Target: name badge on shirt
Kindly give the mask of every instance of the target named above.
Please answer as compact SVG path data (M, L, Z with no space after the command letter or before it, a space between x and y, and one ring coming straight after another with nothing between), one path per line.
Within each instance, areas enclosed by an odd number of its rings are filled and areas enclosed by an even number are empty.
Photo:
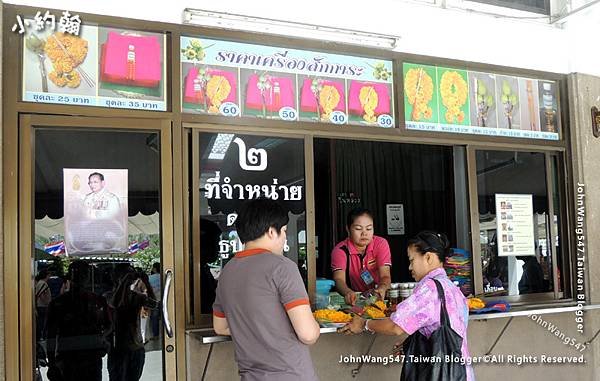
M371 274L367 269L363 269L363 270L360 275L362 279L367 286L374 282L374 279Z

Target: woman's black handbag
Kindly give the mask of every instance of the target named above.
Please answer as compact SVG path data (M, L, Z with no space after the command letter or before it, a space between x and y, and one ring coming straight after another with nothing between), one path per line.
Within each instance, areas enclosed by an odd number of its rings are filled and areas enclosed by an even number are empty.
M403 344L403 349L405 357L401 375L401 381L466 381L466 366L460 362L462 356L461 347L463 339L451 327L447 311L444 291L438 280L434 279L441 304L440 311L440 328L433 332L429 338L417 331L408 337Z

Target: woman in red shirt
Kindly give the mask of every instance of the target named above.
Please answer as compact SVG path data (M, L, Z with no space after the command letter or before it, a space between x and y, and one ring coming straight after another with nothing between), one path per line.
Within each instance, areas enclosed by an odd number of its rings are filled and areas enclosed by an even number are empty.
M355 208L347 215L347 226L348 238L337 244L331 254L331 263L333 276L338 292L343 295L347 304L354 305L356 298L355 291L362 292L373 288L383 299L387 290L390 286L391 280L390 272L391 262L391 255L389 245L386 239L375 235L373 229L373 215L368 209L360 208Z

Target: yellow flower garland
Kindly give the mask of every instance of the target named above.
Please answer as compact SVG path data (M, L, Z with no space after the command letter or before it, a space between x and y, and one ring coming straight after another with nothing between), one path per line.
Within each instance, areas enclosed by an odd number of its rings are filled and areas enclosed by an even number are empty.
M432 110L428 104L431 100L433 96L433 81L432 79L423 68L412 68L407 71L404 82L404 90L409 102L414 107L410 118L415 121L419 121L421 118L430 119L432 115Z
M320 116L324 120L329 120L330 115L338 104L340 100L340 95L337 89L333 86L329 85L324 85L319 94L319 104L323 110L323 114Z
M370 123L374 123L377 121L377 117L375 116L374 111L377 106L379 101L377 93L373 86L363 86L360 91L359 96L359 100L362 106L365 113L363 116L364 120Z
M314 318L319 321L329 322L336 323L344 323L348 322L352 320L352 316L343 312L339 311L332 310L326 309L316 310L313 314Z
M464 121L465 115L461 108L466 103L468 94L468 85L462 76L457 71L446 71L442 76L440 82L440 92L443 104L447 109L445 116L445 118L448 123L452 123L456 120L459 124Z
M231 90L231 86L227 78L223 76L216 75L211 77L207 84L207 88L206 92L211 104L208 111L211 113L219 113L219 108L224 100L228 97Z

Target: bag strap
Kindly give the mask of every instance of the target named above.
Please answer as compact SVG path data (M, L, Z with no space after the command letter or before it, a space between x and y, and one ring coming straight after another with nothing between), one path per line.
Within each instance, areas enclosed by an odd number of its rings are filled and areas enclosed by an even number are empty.
M449 324L449 319L446 306L445 292L441 284L437 279L433 278L432 279L435 283L438 292L438 296L440 301L440 322L442 326L450 325Z
M350 273L350 253L348 247L345 245L344 245L340 248L345 252L346 256L346 265L345 274L347 285L351 288Z
M41 287L39 291L36 294L36 298L38 298L45 292L49 289L49 287L47 283L44 283Z

